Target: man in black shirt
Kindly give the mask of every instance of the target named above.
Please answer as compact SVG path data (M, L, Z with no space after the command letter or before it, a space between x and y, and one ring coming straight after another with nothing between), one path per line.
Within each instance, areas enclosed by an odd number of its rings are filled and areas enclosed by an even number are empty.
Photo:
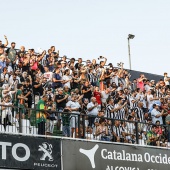
M55 100L57 104L57 111L62 112L63 112L63 111L66 106L66 104L68 96L67 93L65 96L63 93L63 89L59 89L58 94L58 96L57 94ZM58 116L57 128L59 129L61 125L61 113L59 113Z
M63 110L66 106L66 102L67 102L68 95L64 95L63 92L62 88L61 90L60 88L57 96L56 94L56 96L57 110L59 111Z
M88 81L86 81L85 84L82 89L82 93L84 94L83 98L87 98L90 102L91 96L92 98L92 93L91 86L90 86Z
M7 47L8 43L8 40L6 36L4 34L4 37L6 41L5 45L4 43L3 45L1 39L0 41L0 47L3 48Z
M4 55L4 48L7 47L8 43L7 37L4 35L6 42L5 44L2 44L2 41L0 39L0 57L3 53Z
M30 83L30 79L28 77L25 82L24 88L23 93L24 91L24 96L29 99L28 100L24 102L28 104L28 108L32 108L32 87ZM28 117L30 117L30 109L28 112Z
M37 104L40 98L40 96L44 95L43 94L43 90L42 83L43 79L38 76L36 76L36 80L34 81L32 85L33 89L33 93L35 97L35 102L34 100L35 104Z

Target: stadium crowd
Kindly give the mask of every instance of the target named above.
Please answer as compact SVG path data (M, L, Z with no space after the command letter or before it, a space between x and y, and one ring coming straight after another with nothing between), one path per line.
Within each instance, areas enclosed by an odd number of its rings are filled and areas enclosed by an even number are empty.
M19 118L19 107L22 114L22 119L30 119L32 112L28 109L35 108L39 111L36 112L36 122L38 129L38 134L44 135L45 134L52 135L55 126L62 129L63 135L67 137L77 137L78 121L78 115L80 115L80 127L82 130L85 125L85 135L87 139L92 139L106 141L132 143L136 143L136 130L138 130L138 136L141 143L156 146L161 146L165 147L170 141L170 128L168 128L170 124L170 87L169 83L170 79L167 73L164 73L164 79L157 82L153 80L149 80L143 74L130 81L131 76L123 66L123 62L118 63L116 67L111 63L107 63L107 58L102 56L96 59L83 61L82 58L75 59L75 58L68 59L65 55L61 57L53 45L46 51L40 50L37 54L32 47L26 51L24 46L21 46L19 50L15 49L16 42L12 42L8 48L8 40L5 35L5 44L0 40L0 85L2 89L1 105L1 124L5 125L14 125ZM13 110L8 106L14 106ZM83 137L83 132L81 129L81 134ZM168 125L163 127L162 125Z

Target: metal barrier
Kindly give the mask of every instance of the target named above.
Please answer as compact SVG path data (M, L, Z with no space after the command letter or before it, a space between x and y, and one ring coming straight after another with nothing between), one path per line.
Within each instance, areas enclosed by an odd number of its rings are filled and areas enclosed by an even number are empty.
M44 135L44 136L48 135L69 137L74 138L78 138L90 140L94 140L114 142L129 143L133 144L148 145L166 147L170 142L170 125L154 125L156 124L142 122L125 120L114 119L110 119L105 117L97 117L83 114L79 114L67 112L58 112L50 110L39 110L23 108L13 107L15 106L0 105L0 114L1 112L0 121L0 133L9 133L16 134L18 133L23 135L27 134L32 135ZM61 118L60 130L57 130L57 123ZM37 119L42 117L40 116L48 114L48 116L46 116L42 119ZM26 114L30 111L30 117ZM50 115L53 115L51 119Z

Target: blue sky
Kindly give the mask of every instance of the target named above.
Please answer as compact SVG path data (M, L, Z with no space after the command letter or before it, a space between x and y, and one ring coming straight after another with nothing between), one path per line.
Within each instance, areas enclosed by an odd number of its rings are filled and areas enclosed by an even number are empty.
M48 49L51 45L55 45L57 50L59 48L61 56L65 54L70 57L89 59L96 58L100 55L106 56L109 62L112 62L115 67L118 62L123 61L125 64L125 68L129 68L128 51L127 37L129 33L135 34L135 38L131 42L131 49L132 69L135 70L144 71L162 75L166 70L170 75L170 9L170 0L141 0L143 1L135 0L61 0L19 0L15 1L11 0L6 0L1 2L1 8L0 13L1 17L0 32L0 39L4 41L3 34L7 35L9 42L15 41L17 49L23 44L26 48L31 47L37 50L38 46L44 49Z

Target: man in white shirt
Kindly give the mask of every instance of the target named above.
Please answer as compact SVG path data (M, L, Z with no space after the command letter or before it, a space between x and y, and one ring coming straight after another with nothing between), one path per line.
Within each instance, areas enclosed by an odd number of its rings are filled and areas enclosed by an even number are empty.
M71 96L71 100L70 101L66 103L66 109L67 109L73 113L80 114L79 109L81 107L79 103L76 101L77 97L78 96L74 94L74 95ZM70 126L72 130L71 131L71 137L75 137L74 136L73 134L78 132L78 115L76 115L72 114L71 117L70 122ZM78 134L74 135L77 136L77 135ZM76 128L76 132L75 130Z
M88 114L89 115L90 115L94 116L92 117L89 116L89 125L90 127L94 126L95 115L96 117L99 111L98 108L98 103L96 102L96 98L94 97L92 97L91 100L90 104L89 102L87 106Z
M154 104L153 106L153 110L151 111L152 123L154 124L157 122L155 121L160 121L160 125L164 124L163 123L162 116L164 114L164 110L163 109L160 113L159 109L159 105L158 104Z
M146 92L147 92L151 89L152 89L150 85L150 81L148 80L147 79L145 86L144 87Z

